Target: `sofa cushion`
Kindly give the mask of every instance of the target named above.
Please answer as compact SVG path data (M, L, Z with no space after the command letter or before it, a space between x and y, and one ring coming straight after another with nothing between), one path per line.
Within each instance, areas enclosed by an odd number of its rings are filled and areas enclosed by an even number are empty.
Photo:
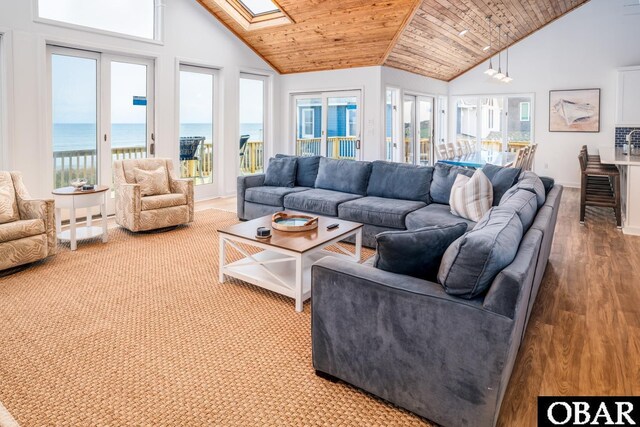
M405 219L406 229L413 230L429 226L442 225L454 225L458 223L463 223L467 224L469 230L473 229L476 224L476 222L459 217L451 213L451 209L449 205L433 203L425 207L409 213Z
M379 269L399 274L407 275L430 281L435 281L442 257L448 247L457 239L465 233L467 226L464 222L455 225L435 226L427 227L415 230L399 231L389 231L381 233L376 236L376 253L373 266Z
M456 215L474 221L478 221L488 212L492 205L493 199L493 189L491 183L481 170L477 170L471 178L461 174L458 175L451 191L450 200L451 212Z
M538 209L543 205L546 199L546 194L544 185L541 179L534 173L529 171L524 171L520 176L519 180L516 185L517 188L526 190L535 193L537 198L537 205Z
M277 154L275 158L290 157L296 157L297 161L296 178L296 186L303 187L314 187L318 172L321 156L293 156L281 154Z
M135 169L139 169L151 171L155 170L161 167L166 169L168 162L171 163L167 159L159 158L143 158L139 159L131 159L118 161L121 163L126 182L130 184L136 184Z
M468 232L453 243L446 251L443 257L438 274L438 281L444 288L447 293L469 299L473 298L485 292L497 274L512 262L516 254L523 235L523 229L522 224L515 210L498 206L493 208L476 226L472 231Z
M345 202L362 197L354 194L322 189L311 189L307 191L298 192L287 194L284 198L284 205L286 209L296 210L328 216L338 216L338 205Z
M343 203L338 206L338 215L341 219L379 226L403 229L405 228L405 219L406 215L413 211L426 206L425 202L405 200L391 199L368 196Z
M141 196L150 196L170 193L169 182L166 167L162 166L152 170L141 169L139 168L134 168L135 181L140 187L140 192Z
M497 206L505 192L514 185L515 185L521 172L521 168L507 167L502 167L490 164L486 164L482 169L483 172L491 182L493 189L493 206Z
M245 194L245 200L250 202L273 206L284 206L284 198L286 195L291 193L309 190L307 187L277 187L262 186L258 187L254 187L246 189Z
M293 157L282 157L280 158L270 158L268 166L265 175L264 186L284 187L294 187L296 179L297 158Z
M543 184L545 190L545 194L548 194L555 184L555 180L553 178L540 176L541 177L539 177Z
M523 231L526 232L531 226L534 220L538 210L537 207L537 198L535 194L529 191L522 189L518 189L517 191L506 194L500 201L499 207L500 206L514 209L517 213L523 226Z
M372 164L372 169L367 189L367 195L393 199L397 199L419 201L430 203L429 191L433 174L433 167L382 161L374 161Z
M6 242L20 239L45 233L46 231L44 221L41 219L33 219L29 220L21 220L0 224L0 242Z
M432 201L436 203L449 204L451 189L458 174L462 174L469 177L473 176L474 170L464 168L450 165L439 162L434 166L433 177L430 189L430 196Z
M16 221L20 219L16 196L12 178L11 177L10 172L0 171L0 224Z
M367 162L350 160L333 159L322 157L320 161L318 173L315 183L315 187L319 189L333 190L339 192L356 194L365 196L371 171L371 163Z
M171 194L166 194L151 196L146 196L141 198L141 209L142 211L158 209L175 206L187 205L187 195L180 193L169 193Z

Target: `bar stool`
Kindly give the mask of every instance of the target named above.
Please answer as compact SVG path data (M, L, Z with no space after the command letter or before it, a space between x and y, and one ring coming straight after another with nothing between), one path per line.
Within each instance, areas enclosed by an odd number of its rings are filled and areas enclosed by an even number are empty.
M621 219L620 174L618 168L612 165L605 165L596 160L589 161L588 152L584 146L578 157L581 169L581 192L580 215L580 223L584 225L586 206L609 207L613 208L615 213L617 227L621 229L622 223Z

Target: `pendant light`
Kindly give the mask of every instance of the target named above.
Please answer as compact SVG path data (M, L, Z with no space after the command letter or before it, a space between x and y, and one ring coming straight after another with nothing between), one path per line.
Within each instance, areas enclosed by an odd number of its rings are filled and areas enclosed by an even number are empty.
M506 76L502 73L501 66L501 25L497 25L498 31L498 48L499 54L498 52L499 62L499 66L498 71L497 73L493 75L493 78L500 81L501 80Z
M508 32L506 35L507 40L506 55L506 72L505 76L502 80L502 82L506 83L510 83L514 80L509 76L509 45L510 41L509 34Z
M489 54L491 55L492 41L492 28L491 21L492 17L489 15L487 17L489 29ZM484 73L489 76L493 76L498 72L493 68L492 59L492 55L491 57L490 55L490 60L489 69L487 69Z

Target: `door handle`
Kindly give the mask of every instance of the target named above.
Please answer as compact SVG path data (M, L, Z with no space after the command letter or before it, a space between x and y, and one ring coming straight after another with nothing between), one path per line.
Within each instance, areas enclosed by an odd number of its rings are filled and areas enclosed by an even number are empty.
M151 156L155 156L155 134L153 133L151 134L151 138L152 142L150 144L149 149L149 153Z
M359 139L355 141L356 150L357 149L359 150L361 147L361 142Z

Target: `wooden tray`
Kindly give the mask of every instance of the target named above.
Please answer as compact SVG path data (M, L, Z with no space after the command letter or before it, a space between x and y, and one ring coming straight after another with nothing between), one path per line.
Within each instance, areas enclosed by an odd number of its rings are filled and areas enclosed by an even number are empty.
M295 232L306 231L316 229L318 226L318 217L316 217L300 214L288 214L284 212L278 212L272 215L272 228L281 231Z

